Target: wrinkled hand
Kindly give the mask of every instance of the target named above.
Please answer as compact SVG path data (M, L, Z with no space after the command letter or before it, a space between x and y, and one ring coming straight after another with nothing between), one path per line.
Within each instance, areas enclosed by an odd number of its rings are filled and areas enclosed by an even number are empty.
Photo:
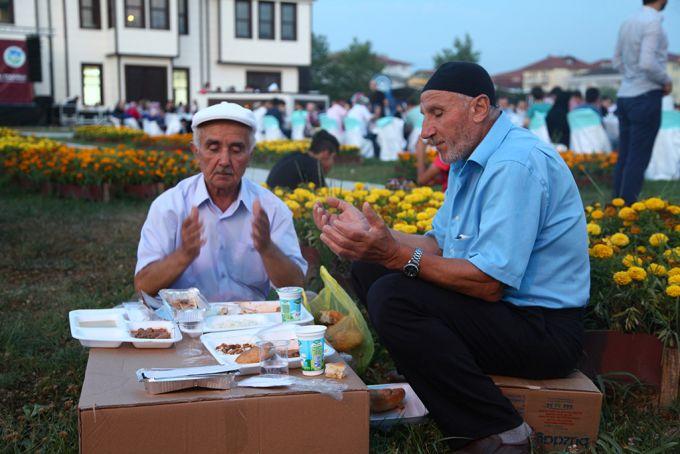
M182 242L180 248L185 257L191 262L200 254L201 247L205 244L206 240L202 238L203 230L203 225L198 216L198 208L193 206L188 217L183 221L181 229L181 236Z
M356 224L357 228L368 230L370 226L364 214L355 207L345 201L332 197L328 197L325 202L332 208L339 210L340 214L330 214L318 201L313 208L313 216L315 224L319 230L323 230L323 226L330 225L339 220L347 223Z
M267 214L262 207L258 198L253 203L252 237L254 248L261 254L267 251L272 244L271 240L270 225Z
M339 208L343 212L322 226L321 240L335 253L341 257L353 261L366 261L386 265L398 257L399 245L379 215L371 207L366 201L362 207L363 213L352 206L353 211L348 208L344 210L342 204ZM341 202L351 206L345 202Z

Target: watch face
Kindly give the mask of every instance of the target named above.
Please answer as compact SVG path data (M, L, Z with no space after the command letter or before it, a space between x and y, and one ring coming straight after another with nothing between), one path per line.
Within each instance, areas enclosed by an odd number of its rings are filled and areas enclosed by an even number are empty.
M412 263L409 263L404 266L403 270L407 277L416 277L419 271L419 270L418 266Z

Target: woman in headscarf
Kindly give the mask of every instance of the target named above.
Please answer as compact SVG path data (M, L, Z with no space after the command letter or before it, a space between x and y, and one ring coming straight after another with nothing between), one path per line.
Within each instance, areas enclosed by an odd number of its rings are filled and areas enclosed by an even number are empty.
M546 120L549 135L553 143L563 144L569 148L570 131L567 119L567 115L569 111L570 92L560 91L556 96L556 100L547 115Z

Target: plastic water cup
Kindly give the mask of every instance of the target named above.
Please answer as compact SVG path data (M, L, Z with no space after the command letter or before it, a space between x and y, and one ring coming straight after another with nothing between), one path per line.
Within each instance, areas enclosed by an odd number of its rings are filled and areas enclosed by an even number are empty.
M301 317L301 309L303 297L303 288L299 287L284 287L277 290L280 302L282 321L283 323L290 322L299 321Z
M303 374L312 376L316 375L320 375L324 373L324 354L325 340L324 335L326 330L326 326L320 325L297 326L296 333L298 339L302 372Z
M288 360L288 354L289 340L273 340L271 341L260 341L255 344L259 347L260 371L262 375L289 375Z

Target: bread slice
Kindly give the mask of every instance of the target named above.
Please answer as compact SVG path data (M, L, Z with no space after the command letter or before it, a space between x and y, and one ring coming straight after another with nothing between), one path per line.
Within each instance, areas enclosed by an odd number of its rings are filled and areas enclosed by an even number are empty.
M346 376L346 371L347 365L341 361L336 363L326 363L325 370L325 376L328 378L341 379Z

